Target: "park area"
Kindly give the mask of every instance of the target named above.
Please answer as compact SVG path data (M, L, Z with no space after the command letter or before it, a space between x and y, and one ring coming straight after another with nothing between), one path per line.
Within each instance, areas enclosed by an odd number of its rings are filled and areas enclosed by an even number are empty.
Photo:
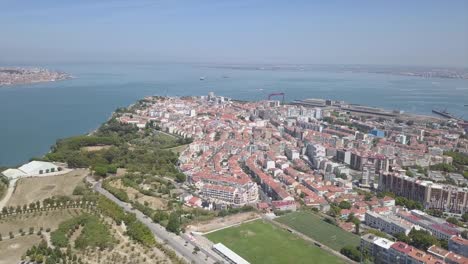
M291 263L325 263L329 264L334 263L344 263L341 259L309 243L295 235L262 220L257 220L248 223L207 234L206 237L215 243L222 243L251 263L266 263L270 264Z
M284 224L297 231L339 252L344 246L358 246L360 242L360 239L357 235L347 232L336 226L326 222L319 215L309 212L294 212L278 218L274 221Z

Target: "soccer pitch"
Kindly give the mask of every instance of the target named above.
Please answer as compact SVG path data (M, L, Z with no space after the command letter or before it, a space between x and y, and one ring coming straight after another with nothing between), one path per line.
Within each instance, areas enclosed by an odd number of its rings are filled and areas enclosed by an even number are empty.
M257 220L248 223L214 232L206 235L206 237L215 243L222 243L238 254L248 261L254 264L258 263L281 264L288 263L303 264L324 263L345 263L341 259L307 242L295 235L262 220Z
M294 212L275 219L275 221L282 223L307 236L339 252L344 246L350 245L353 246L358 246L360 242L360 237L354 234L347 232L336 226L322 220L322 218L315 214L308 212Z

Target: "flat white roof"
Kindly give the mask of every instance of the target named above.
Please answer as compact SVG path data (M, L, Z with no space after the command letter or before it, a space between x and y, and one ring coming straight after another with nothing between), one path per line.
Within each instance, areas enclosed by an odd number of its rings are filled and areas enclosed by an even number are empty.
M8 169L2 172L2 174L6 176L9 179L15 179L21 177L28 175L27 174L20 170L16 169Z
M250 264L250 263L224 245L221 243L216 243L218 244L214 244L213 247L215 249L231 260L237 264Z
M389 249L394 243L394 242L384 238L379 238L375 240L374 243L375 244L382 248Z
M18 169L26 173L27 174L33 174L38 171L41 170L45 170L53 168L57 168L57 166L52 163L48 162L40 161L32 161L28 163L23 165L20 167Z

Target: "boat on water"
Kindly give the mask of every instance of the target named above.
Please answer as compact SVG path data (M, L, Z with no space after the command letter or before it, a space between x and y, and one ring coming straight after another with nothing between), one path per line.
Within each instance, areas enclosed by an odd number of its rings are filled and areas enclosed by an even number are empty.
M199 78L201 80L205 80L205 77L203 76Z
M457 118L450 113L445 110L447 109L442 110L434 109L432 109L432 112L443 117L451 119L453 118L454 119L459 119Z

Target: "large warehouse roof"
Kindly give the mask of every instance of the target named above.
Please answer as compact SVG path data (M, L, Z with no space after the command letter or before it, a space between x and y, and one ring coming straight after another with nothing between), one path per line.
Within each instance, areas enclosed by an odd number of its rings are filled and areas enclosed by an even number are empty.
M41 170L45 171L47 169L56 168L57 166L52 163L48 162L38 161L32 161L28 163L23 165L20 167L18 169L26 173L27 174L35 174L39 171Z
M58 170L58 166L50 162L36 161L32 161L28 163L23 165L17 169L8 169L0 173L10 179L14 179L22 177L27 177L49 172L51 172L51 169Z

